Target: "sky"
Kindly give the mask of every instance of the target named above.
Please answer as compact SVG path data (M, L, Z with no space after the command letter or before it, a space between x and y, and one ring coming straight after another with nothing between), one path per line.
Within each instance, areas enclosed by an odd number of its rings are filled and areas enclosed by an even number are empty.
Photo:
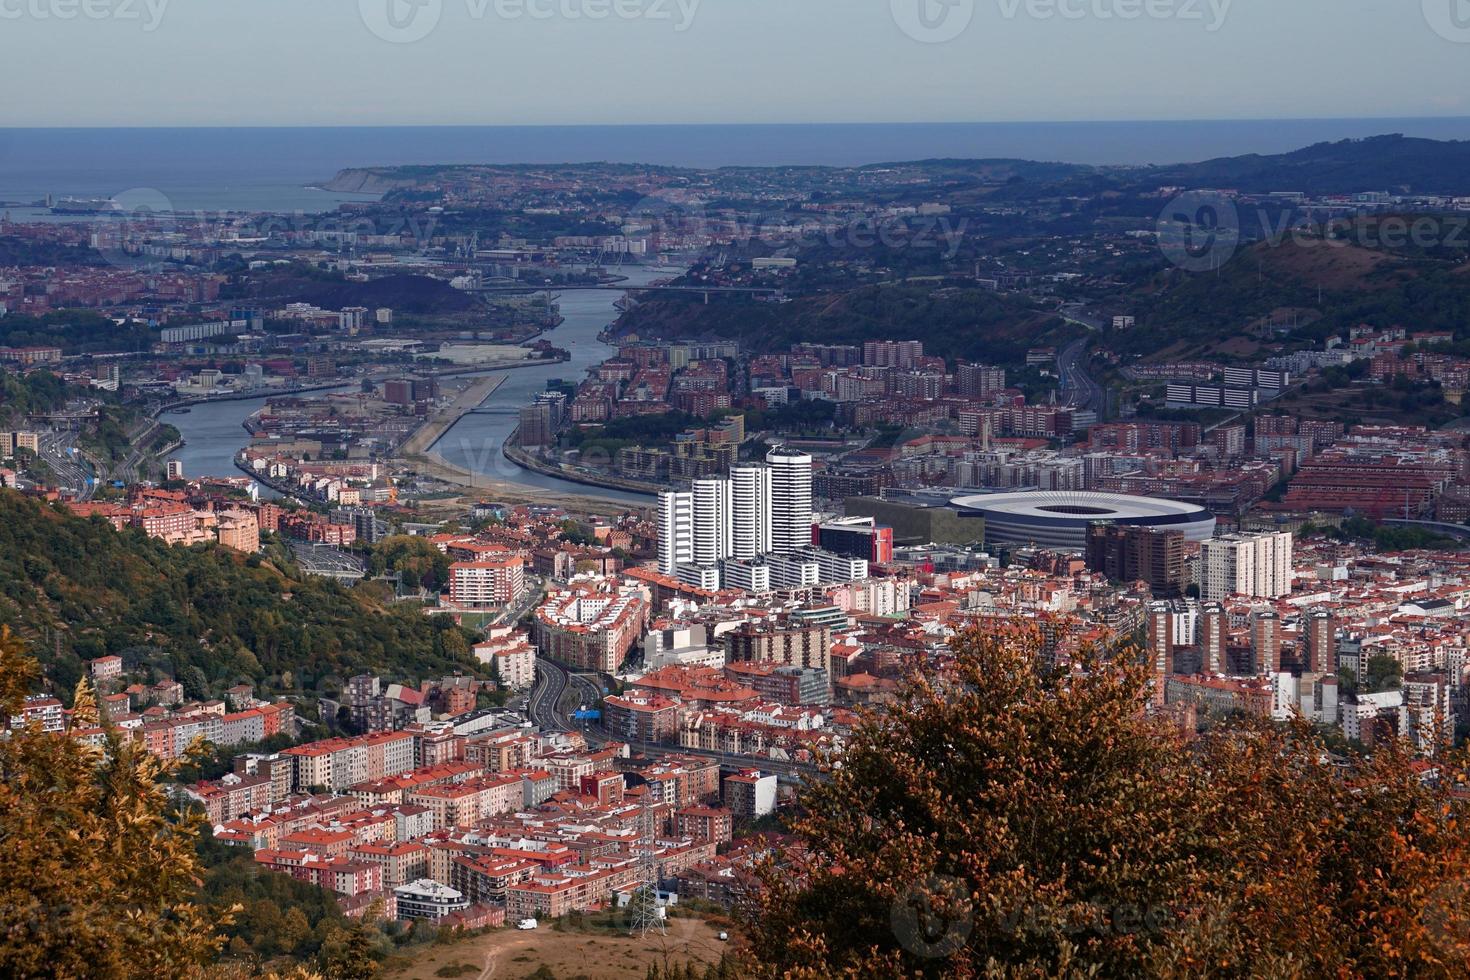
M163 126L1000 121L1450 116L1470 113L1470 0L0 0L0 126Z

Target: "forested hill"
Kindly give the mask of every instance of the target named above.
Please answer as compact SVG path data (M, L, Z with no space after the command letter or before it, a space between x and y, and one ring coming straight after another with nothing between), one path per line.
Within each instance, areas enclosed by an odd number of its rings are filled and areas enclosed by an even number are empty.
M214 545L168 546L133 529L117 532L102 518L83 519L10 490L0 490L0 620L27 639L44 665L52 689L67 694L90 659L107 654L120 654L129 670L143 664L180 679L190 697L217 696L223 688L247 679L263 684L263 690L316 689L320 678L374 671L396 680L473 672L476 665L468 652L469 636L446 617L425 617L418 607L386 604L369 588L347 589L330 580L302 575L293 565L282 569L259 556L246 556Z
M1405 188L1415 193L1464 195L1470 192L1470 141L1439 141L1394 134L1317 144L1284 154L1237 156L1156 169L1149 178L1194 187L1231 187L1247 192L1298 191L1314 194L1346 194L1361 191Z

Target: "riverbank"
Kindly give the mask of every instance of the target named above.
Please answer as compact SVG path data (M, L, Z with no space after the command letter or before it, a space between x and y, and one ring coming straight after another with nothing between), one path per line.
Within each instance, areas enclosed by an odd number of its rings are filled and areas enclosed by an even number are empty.
M399 452L396 464L402 467L412 468L420 475L445 483L472 497L492 496L498 501L514 504L526 503L558 506L570 513L605 514L619 514L640 508L637 504L589 495L562 493L530 485L495 479L450 462L432 450L432 441L425 450L412 453Z
M354 380L339 379L318 384L280 388L266 388L231 392L219 395L184 398L163 404L151 410L150 415L155 419L166 412L194 406L246 400L291 397L302 394L351 388L365 381L380 381L405 373L427 374L439 378L450 377L494 371L505 371L551 365L566 362L564 357L531 358L508 361L490 362L426 371L407 365L378 371Z
M666 486L612 476L594 475L572 468L565 468L549 463L514 445L514 434L502 445L502 454L509 460L521 468L569 482L590 486L652 496L666 489Z
M398 453L407 457L426 453L457 423L467 414L484 403L487 398L505 382L506 376L501 373L472 382L449 406L416 430L400 445Z

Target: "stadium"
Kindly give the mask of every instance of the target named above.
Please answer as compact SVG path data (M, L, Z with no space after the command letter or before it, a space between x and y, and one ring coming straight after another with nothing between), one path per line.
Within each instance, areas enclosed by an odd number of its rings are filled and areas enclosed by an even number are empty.
M1213 513L1197 505L1148 497L1081 491L1030 491L966 496L953 499L951 505L963 514L985 518L984 544L990 549L1036 547L1081 553L1086 551L1088 528L1097 523L1133 525L1182 531L1188 541L1203 541L1213 537L1216 521Z

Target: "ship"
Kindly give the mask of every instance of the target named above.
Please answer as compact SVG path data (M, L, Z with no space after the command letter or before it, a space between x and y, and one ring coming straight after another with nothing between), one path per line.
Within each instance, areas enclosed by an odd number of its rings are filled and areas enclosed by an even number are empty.
M49 206L50 213L58 215L78 215L103 213L116 210L116 206L113 200L109 198L92 198L88 199L72 198L63 198Z

